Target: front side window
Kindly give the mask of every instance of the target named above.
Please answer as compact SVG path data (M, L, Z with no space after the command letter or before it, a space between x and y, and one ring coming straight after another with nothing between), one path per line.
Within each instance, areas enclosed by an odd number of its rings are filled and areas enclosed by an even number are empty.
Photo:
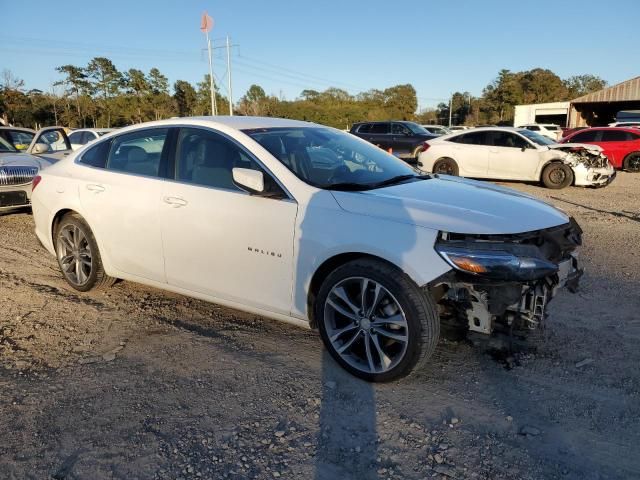
M17 149L12 145L0 136L0 152L8 152L17 153Z
M68 150L72 149L68 138L65 133L61 130L57 129L44 132L37 138L36 143L40 143L44 144L48 146L48 152L50 153Z
M162 153L168 133L168 128L156 128L143 130L121 135L113 139L106 166L110 170L148 176L159 176L159 172Z
M628 132L624 131L616 130L603 130L602 133L602 140L600 141L607 142L616 142L629 141L633 139L632 134Z
M397 135L409 135L412 133L411 132L408 128L401 124L395 123L393 124L392 125L392 134Z
M380 187L396 181L410 181L414 178L420 178L416 171L400 160L374 145L364 142L353 136L336 130L320 127L282 127L245 130L244 132L259 143L298 177L307 183L320 188L350 190L365 190Z
M493 131L488 133L489 144L494 146L512 148L527 148L531 145L524 139L517 135L511 132L503 131Z
M73 144L77 145L79 144L83 144L82 139L84 132L74 132L69 135L69 141Z
M94 133L89 131L85 131L82 138L82 144L84 145L91 141L92 141L97 138L95 134Z
M226 190L244 191L233 182L233 168L240 168L256 170L263 173L265 185L265 194L280 197L287 196L284 192L270 175L237 144L220 134L212 131L199 128L185 128L180 129L177 143L175 179L186 183Z

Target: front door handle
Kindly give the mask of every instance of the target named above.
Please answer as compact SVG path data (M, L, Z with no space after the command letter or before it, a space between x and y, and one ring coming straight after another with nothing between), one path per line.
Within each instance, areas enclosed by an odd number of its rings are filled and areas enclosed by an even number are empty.
M86 187L86 189L94 193L95 194L100 193L105 191L105 189L102 185L94 184L87 184Z
M163 201L168 204L175 208L186 206L188 203L187 201L180 197L171 196L167 196L163 198Z

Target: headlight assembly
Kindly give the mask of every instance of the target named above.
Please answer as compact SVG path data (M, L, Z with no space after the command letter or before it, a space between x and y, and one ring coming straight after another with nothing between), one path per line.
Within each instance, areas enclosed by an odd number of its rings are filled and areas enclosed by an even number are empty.
M535 246L503 243L464 242L436 243L436 251L456 270L472 275L488 279L510 281L529 281L543 278L558 272L558 265L541 257L539 251Z

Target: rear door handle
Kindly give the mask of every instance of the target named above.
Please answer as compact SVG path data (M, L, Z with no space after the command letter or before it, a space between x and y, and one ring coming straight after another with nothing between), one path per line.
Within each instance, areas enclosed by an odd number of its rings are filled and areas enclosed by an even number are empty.
M188 203L187 201L180 197L171 196L167 196L163 198L163 201L168 204L175 208L186 206Z
M99 193L103 192L106 190L105 189L102 185L94 184L87 184L86 187L86 189L96 194Z

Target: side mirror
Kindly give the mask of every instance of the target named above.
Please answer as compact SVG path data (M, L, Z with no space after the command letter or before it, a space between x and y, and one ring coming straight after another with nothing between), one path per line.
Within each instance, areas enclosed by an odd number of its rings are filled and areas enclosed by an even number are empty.
M527 146L522 146L521 149L522 152L525 152L527 148Z
M48 153L49 151L49 145L42 143L36 143L33 148L31 153L36 154L41 154Z
M233 181L239 186L247 190L253 194L258 194L263 193L265 189L263 172L244 168L233 168L232 171Z

